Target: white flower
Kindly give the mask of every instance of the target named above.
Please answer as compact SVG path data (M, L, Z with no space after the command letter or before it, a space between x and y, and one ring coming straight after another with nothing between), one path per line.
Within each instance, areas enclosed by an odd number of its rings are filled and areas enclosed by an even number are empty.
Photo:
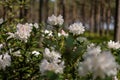
M118 41L119 42L115 42L111 40L108 42L108 47L114 49L119 49L120 47L120 42Z
M62 36L62 34L60 33L58 33L58 37Z
M0 51L3 47L3 44L0 44Z
M40 69L40 71L43 75L45 71L48 70L49 66L49 62L47 60L43 59L41 62L40 67L39 65Z
M8 32L7 34L10 36L6 39L14 38L19 39L23 41L27 42L27 40L30 36L30 34L32 30L32 24L31 24L25 23L27 24L17 24L17 31L14 33Z
M37 30L39 27L38 23L34 23L34 26Z
M115 59L111 53L109 52L105 52L101 53L99 56L98 54L96 61L95 59L96 65L95 63L96 67L95 68L94 67L95 71L99 70L101 73L102 74L104 75L105 74L108 76L113 76L117 75L117 71L118 65L115 61ZM98 71L98 73L96 72L97 74L98 77L100 75ZM104 77L104 76L103 75L103 77Z
M97 56L99 53L100 55L101 50L99 46L94 46L96 45L92 43L92 45L91 43L88 47L87 45L87 50L86 54L83 55L83 57L84 59L88 57Z
M59 53L54 51L54 50L51 51L47 48L45 48L45 50L43 54L44 59L42 61L40 65L40 70L43 75L46 71L52 71L56 73L63 73L63 70L65 66L64 65L64 61L60 60L61 56Z
M0 55L0 69L1 69L5 70L6 66L10 66L11 64L11 57L12 56L8 55L8 53L4 53L6 54Z
M63 73L63 70L65 66L64 65L64 61L63 61L59 64L57 64L56 68L55 73Z
M59 60L61 57L61 55L57 52L53 50L51 51L47 48L45 48L45 50L43 54L44 57L51 60L58 62L60 62L60 60Z
M69 29L70 32L74 34L72 35L76 35L83 34L85 30L83 25L81 24L83 23L73 23L75 24L71 24L68 29Z
M63 30L62 29L60 33L58 33L58 37L59 37L63 35L63 36L68 37L68 34Z
M62 25L64 21L63 16L59 15L57 18L57 23L58 25Z
M50 50L47 48L45 48L43 55L44 57L48 58L50 54Z
M17 27L17 32L15 33L15 37L23 41L27 42L28 37L30 37L30 32L32 31L32 27L27 23L26 24L22 25L24 24L18 24Z
M62 63L60 64L52 62L48 62L46 59L43 59L40 65L40 71L43 75L46 71L54 71L56 73L63 73L64 66L64 62L60 62Z
M19 49L18 51L14 52L13 55L19 57L21 57L21 53Z
M115 76L114 75L113 80L118 80L117 76Z
M49 35L47 36L53 36L53 32L50 30L45 30L44 33L47 34Z
M101 50L97 50L97 48L95 52L95 47L93 48L91 48L91 52L89 49L88 52L83 55L84 61L82 62L80 62L78 70L80 75L83 76L85 76L88 72L92 73L94 78L99 77L104 78L106 74L108 76L113 76L117 75L118 64L115 62L115 58L113 56L110 52L102 52L101 54Z
M7 39L7 40L13 38L15 38L15 34L10 32L6 33L9 35Z
M2 24L4 20L2 19L4 18L0 18L0 24Z
M30 24L28 25L32 27L34 25L32 23L28 23Z
M60 14L57 18L55 15L51 15L53 16L48 17L48 23L51 25L62 25L64 21L62 16Z
M35 54L33 55L38 56L40 53L37 51L33 51L32 54Z
M52 37L53 36L53 32L50 30L44 29L46 30L42 30L42 34L43 32L42 36L48 38Z
M51 25L57 25L56 18L56 17L57 16L53 15L49 17L48 18L48 23Z

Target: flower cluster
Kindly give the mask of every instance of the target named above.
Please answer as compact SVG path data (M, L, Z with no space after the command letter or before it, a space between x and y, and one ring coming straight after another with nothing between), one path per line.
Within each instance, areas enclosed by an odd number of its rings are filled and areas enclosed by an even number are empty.
M108 47L112 49L119 49L120 47L120 42L118 41L119 42L115 42L111 40L108 42Z
M12 56L8 55L8 53L4 53L6 54L0 55L0 69L6 70L5 69L6 67L11 65L11 57Z
M32 27L34 26L37 30L39 27L38 23L35 23L31 24L33 23L28 24Z
M61 55L57 52L53 50L50 52L51 51L47 48L45 48L45 50L43 54L44 59L42 61L40 65L40 70L43 75L45 73L43 72L50 71L54 71L56 73L63 73L64 65L64 61L59 60L61 59Z
M3 47L3 44L0 44L0 51Z
M83 25L81 24L83 23L73 23L75 24L71 24L68 29L69 29L70 32L74 34L72 35L76 35L83 34L85 30Z
M38 56L40 53L37 51L32 51L32 53L33 55Z
M60 33L58 33L59 38L61 36L63 36L68 37L68 33L67 33L63 30L62 29Z
M118 80L117 76L115 76L114 75L113 80Z
M0 23L1 25L4 21L3 18L0 18Z
M60 15L57 17L55 15L51 15L53 16L48 17L48 23L51 25L62 25L64 21L63 17Z
M93 73L94 78L99 77L103 78L107 75L108 76L113 76L117 75L117 71L118 65L115 61L114 57L113 56L110 52L104 52L106 51L102 52L101 53L100 47L99 47L92 46L88 47L87 51L83 56L84 61L79 64L80 65L78 70L80 75L85 76L88 72Z
M43 32L43 36L47 35L48 37L53 36L53 32L50 30L44 29L46 30L42 31Z
M18 24L17 26L17 30L14 34L9 32L8 34L11 35L7 38L9 39L10 38L16 38L21 40L22 41L28 42L27 41L28 37L30 37L30 34L32 30L32 26L29 26L31 25L27 23L25 24Z

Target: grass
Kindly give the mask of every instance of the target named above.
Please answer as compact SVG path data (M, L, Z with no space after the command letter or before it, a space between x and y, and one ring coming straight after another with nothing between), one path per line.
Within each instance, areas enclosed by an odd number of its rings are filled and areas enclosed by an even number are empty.
M95 43L93 42L98 43L105 42L111 40L113 40L113 31L110 31L108 36L104 35L102 36L95 33L91 33L87 31L84 33L85 38L86 36L89 41L90 39L90 43L91 42Z

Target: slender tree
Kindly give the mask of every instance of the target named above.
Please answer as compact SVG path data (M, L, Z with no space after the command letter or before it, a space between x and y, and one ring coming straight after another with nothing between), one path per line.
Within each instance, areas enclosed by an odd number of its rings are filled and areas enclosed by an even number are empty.
M116 0L116 10L115 23L114 36L114 40L116 41L120 41L120 0Z
M54 13L57 17L58 9L57 4L57 0L55 0L54 3Z
M82 4L80 5L82 5L81 9L82 15L82 21L83 25L85 25L86 19L86 11L85 13L86 9L85 11L86 4L85 0L84 0Z
M104 25L106 20L106 4L105 0L101 0L101 20L100 31L101 29L100 35L103 36L105 35L105 29Z
M109 28L111 20L111 7L110 3L111 5L110 1L112 0L107 0L108 4L107 13L106 11L107 18L107 22L106 20L107 24L107 28L106 33L108 37L109 34Z
M69 3L68 5L67 0L58 0L58 10L59 8L58 13L62 15L63 15L65 25L66 24L68 24L68 20L70 19L68 19L69 13L69 9L68 11L69 7Z
M23 17L23 6L22 1L24 0L20 0L20 13L19 18L22 19Z
M42 15L43 10L42 12L43 6L43 0L39 0L39 4L40 2L39 7L39 22L42 22L42 17L43 13Z
M99 36L100 33L100 7L101 9L100 4L100 0L95 0L95 20L94 18L95 22L95 30Z
M72 18L73 16L73 22L76 21L77 17L77 6L75 1L73 0L72 0L73 4L72 2L72 7L73 11L72 9L73 13L71 14L73 14Z
M91 1L90 5L91 3L90 15L90 32L93 33L94 33L94 9L95 9L93 1Z
M43 21L47 22L48 15L49 11L49 0L44 0L44 7L45 11L44 9L45 13L44 11L45 20Z

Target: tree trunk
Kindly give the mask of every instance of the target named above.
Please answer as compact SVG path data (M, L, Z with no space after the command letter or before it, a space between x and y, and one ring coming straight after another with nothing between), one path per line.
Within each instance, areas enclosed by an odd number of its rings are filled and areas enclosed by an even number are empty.
M81 9L82 13L82 22L85 27L86 18L86 15L85 10L86 12L85 8L85 4L86 6L85 0L82 5L82 11Z
M40 2L39 7L39 21L41 24L42 20L42 14L43 10L42 12L43 6L43 0L39 0L39 4Z
M24 0L20 0L21 4L20 5L20 13L19 18L22 19L23 19L24 14L23 13L23 6L22 1Z
M109 28L111 20L111 12L110 1L107 1L110 3L108 3L107 16L107 26L106 35L109 36Z
M75 22L77 17L77 14L76 3L77 2L73 1L72 6L73 11L72 9L73 13L73 22Z
M58 13L57 8L57 0L55 0L54 3L54 15L58 16L57 15L57 11Z
M27 20L27 16L28 10L25 6L26 4L24 4L24 8L23 12L24 10L24 14L23 15L26 22ZM25 0L24 0L24 3L27 1Z
M94 33L94 4L91 0L91 4L90 17L90 33Z
M70 5L67 4L67 0L60 0L61 9L60 10L61 15L63 15L64 23L65 25L69 23L68 21L69 11L68 13L69 9L68 11L69 7L68 6Z
M105 36L105 29L104 25L106 20L106 5L105 0L102 0L101 3L101 24L100 29L101 27L101 34L100 32L101 36Z
M3 18L5 22L6 16L6 11L7 11L5 6L3 6Z
M95 0L95 30L97 33L98 36L100 33L100 2Z
M114 40L116 41L120 41L120 0L116 0L116 12L115 23L114 36Z
M49 0L45 0L45 4L44 2L45 8L45 22L47 22L49 10L49 4L48 6Z

